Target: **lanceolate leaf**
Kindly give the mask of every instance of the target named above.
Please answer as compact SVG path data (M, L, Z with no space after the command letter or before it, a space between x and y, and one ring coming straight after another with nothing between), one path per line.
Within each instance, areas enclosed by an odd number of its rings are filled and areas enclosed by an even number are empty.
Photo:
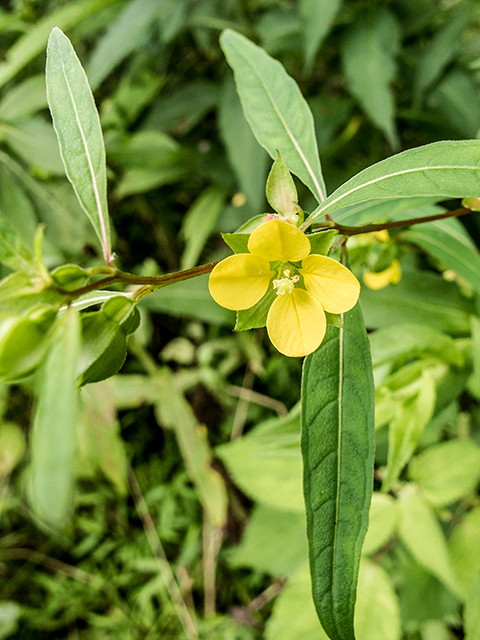
M328 326L326 337L320 348L305 359L302 393L302 450L304 462L304 488L307 516L307 528L314 601L322 626L332 640L354 640L353 624L358 570L361 550L368 523L368 515L373 485L374 411L374 390L369 345L359 304L344 316L345 330Z
M427 196L449 197L453 198L478 196L480 180L480 140L463 140L461 141L443 141L408 150L393 156L373 165L362 171L342 185L321 204L302 225L303 230L321 216L347 206L370 200Z
M99 117L85 73L68 38L58 28L54 28L48 41L46 75L48 100L67 176L74 188L81 205L91 221L100 240L107 263L111 263L110 231L108 217L105 151Z
M313 118L307 104L294 80L288 76L281 64L243 36L231 30L227 30L221 36L220 43L230 65L234 70L237 87L242 103L245 115L259 143L267 150L271 157L275 158L278 149L289 170L300 178L311 190L319 203L325 199L325 190L315 138Z
M59 320L52 336L52 341L39 374L38 402L32 431L29 488L30 501L34 510L39 517L53 526L59 526L65 523L72 508L73 490L75 474L74 468L75 434L78 394L75 382L77 360L80 346L80 323L77 311L70 307Z

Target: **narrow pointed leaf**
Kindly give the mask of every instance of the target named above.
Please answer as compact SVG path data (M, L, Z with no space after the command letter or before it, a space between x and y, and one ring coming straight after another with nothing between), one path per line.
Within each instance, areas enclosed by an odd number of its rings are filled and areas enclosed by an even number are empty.
M342 185L321 204L302 225L304 229L321 216L347 206L370 200L428 196L452 198L478 197L480 180L480 140L462 140L437 142L402 152L373 165L362 171Z
M307 516L307 529L314 600L321 624L331 640L354 640L353 623L359 562L361 550L367 527L369 509L373 485L374 413L374 390L369 345L359 304L344 316L345 330L330 326L320 348L305 360L303 380L302 449L304 464L304 488Z
M77 360L80 346L80 323L77 311L70 307L59 320L52 336L52 340L39 374L38 402L32 430L31 447L31 458L29 480L29 495L31 504L37 516L54 526L59 526L65 523L72 509L73 504L75 435L78 395L75 381Z
M304 66L307 72L311 72L315 58L323 40L327 35L340 8L343 0L300 0L299 7L303 28L302 28L305 62Z
M275 160L277 149L281 153L284 161L290 171L299 177L302 182L307 185L318 201L322 202L325 197L325 190L315 138L313 116L295 81L288 75L282 65L242 35L227 29L222 35L220 41L228 62L234 71L238 90L246 117L259 143L267 150L271 157Z
M54 28L48 41L46 76L48 101L59 143L62 157L67 175L85 212L90 219L100 240L107 263L111 263L110 231L108 214L105 151L99 117L85 73L68 38L58 28Z

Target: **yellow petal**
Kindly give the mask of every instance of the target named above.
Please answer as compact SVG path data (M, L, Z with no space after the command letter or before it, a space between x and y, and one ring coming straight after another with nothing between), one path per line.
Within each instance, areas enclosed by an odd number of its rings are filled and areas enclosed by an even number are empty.
M245 254L237 254L228 257L215 266L209 278L209 289L213 298L219 305L232 310L243 310L252 307L265 295L270 281L274 274L270 269L269 262L261 257Z
M356 304L360 291L360 284L351 271L333 259L323 256L313 254L308 256L303 260L300 272L304 276L305 287L321 304L327 312L336 314L348 311Z
M305 290L296 288L291 294L278 295L270 308L267 319L267 330L271 341L278 351L290 357L299 357L307 355L316 350L322 341L326 331L326 317L322 305Z
M366 286L373 290L379 290L391 284L397 284L401 278L401 267L398 260L393 260L391 265L386 269L380 272L372 272L366 269L363 273L363 280Z
M310 242L306 235L296 227L286 222L279 220L272 220L263 224L255 230L251 235L248 242L248 248L251 253L255 255L260 256L270 262L281 261L281 262L300 261L308 255L311 249Z

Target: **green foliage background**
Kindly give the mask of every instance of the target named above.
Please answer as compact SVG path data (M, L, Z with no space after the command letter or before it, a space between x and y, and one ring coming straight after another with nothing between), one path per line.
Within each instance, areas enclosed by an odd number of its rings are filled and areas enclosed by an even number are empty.
M75 0L63 3L19 0L0 10L0 42L5 55L0 64L0 216L8 220L31 250L38 223L45 223L45 262L50 269L69 261L89 268L102 265L97 239L66 180L46 102L44 74L46 40L54 24L67 33L86 69L100 113L106 143L110 208L118 265L136 274L155 275L219 259L229 254L218 232L232 232L253 216L267 211L264 195L269 158L250 132L234 87L233 76L218 43L221 30L231 27L258 43L296 79L312 110L328 193L360 170L398 151L444 139L475 138L480 127L480 9L475 1L401 0L370 2L359 0ZM311 601L301 477L299 398L302 362L276 354L261 330L232 334L233 316L212 301L205 276L164 288L141 301L141 327L130 339L127 359L119 376L82 388L75 462L78 483L71 526L60 534L35 521L26 501L29 427L34 409L33 380L0 387L0 638L178 638L198 635L203 638L289 640L323 638ZM480 503L477 484L480 476L480 323L477 298L480 288L478 213L461 219L412 227L383 243L350 241L351 264L360 277L365 266L380 271L396 256L402 264L402 281L375 292L362 287L361 305L370 334L377 396L375 491L359 581L356 627L358 640L444 640L480 638ZM459 203L420 198L342 208L335 220L359 224L426 215L459 207ZM317 205L299 182L299 203L309 213ZM181 597L171 597L171 571L178 581ZM185 605L193 626L185 631ZM49 354L51 368L63 353Z

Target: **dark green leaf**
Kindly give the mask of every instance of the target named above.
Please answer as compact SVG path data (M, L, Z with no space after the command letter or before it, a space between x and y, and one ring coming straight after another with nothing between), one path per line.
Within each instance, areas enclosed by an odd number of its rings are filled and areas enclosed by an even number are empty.
M0 214L0 262L2 262L14 270L33 275L37 272L35 261L32 255L25 246L20 237L7 220Z
M374 392L369 345L359 304L344 316L345 330L328 327L326 336L320 348L305 359L302 389L302 450L304 462L304 488L307 513L307 525L314 600L322 626L332 640L354 640L353 624L358 570L361 550L368 523L368 515L373 485L374 418Z

